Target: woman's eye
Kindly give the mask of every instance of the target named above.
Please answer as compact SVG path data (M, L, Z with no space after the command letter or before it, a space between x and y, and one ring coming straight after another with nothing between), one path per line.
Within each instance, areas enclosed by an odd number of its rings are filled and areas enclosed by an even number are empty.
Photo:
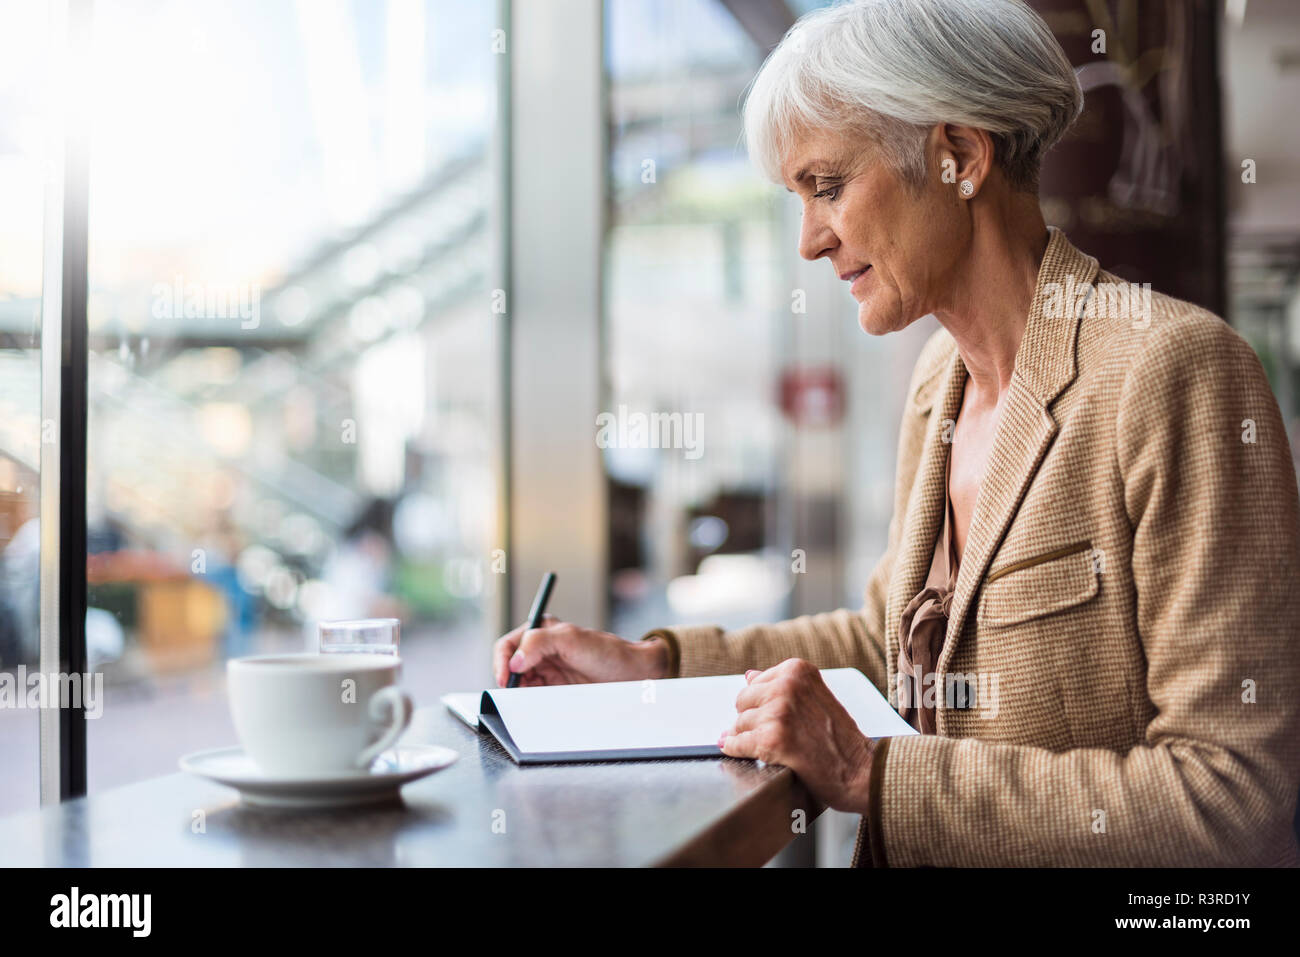
M829 187L818 192L814 193L814 198L830 198L832 201L838 197L841 187L835 186L833 187Z

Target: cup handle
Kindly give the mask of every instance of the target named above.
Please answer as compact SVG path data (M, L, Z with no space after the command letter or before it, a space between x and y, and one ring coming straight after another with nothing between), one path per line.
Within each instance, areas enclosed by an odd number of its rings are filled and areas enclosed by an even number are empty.
M377 724L387 721L387 727L380 739L361 752L356 760L356 767L367 768L380 753L392 745L408 726L412 717L414 706L409 694L397 686L390 685L380 689L371 696L368 705L369 718Z

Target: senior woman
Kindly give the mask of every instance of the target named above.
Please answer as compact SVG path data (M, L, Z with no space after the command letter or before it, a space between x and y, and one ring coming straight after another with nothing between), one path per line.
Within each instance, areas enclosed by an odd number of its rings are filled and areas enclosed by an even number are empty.
M1298 860L1292 822L1300 777L1300 499L1284 424L1260 364L1248 343L1213 313L1163 295L1124 298L1125 284L1043 222L1035 185L1041 157L1081 111L1082 96L1070 64L1041 18L1016 0L866 0L812 12L797 23L766 61L746 100L744 122L752 159L803 201L799 254L828 261L858 304L858 323L868 335L890 334L931 313L942 326L924 345L912 376L899 438L895 507L886 550L866 584L864 606L729 632L697 625L658 629L637 642L556 620L502 637L494 650L497 680L519 671L524 684L748 672L734 724L719 741L725 754L787 765L826 806L861 814L856 865L1290 865ZM921 733L873 741L865 738L822 681L817 668L858 667Z

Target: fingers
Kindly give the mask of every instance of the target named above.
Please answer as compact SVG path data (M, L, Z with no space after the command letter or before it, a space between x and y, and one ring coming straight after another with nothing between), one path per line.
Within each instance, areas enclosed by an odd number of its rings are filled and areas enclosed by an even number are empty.
M509 659L513 655L524 630L526 626L520 626L500 638L494 643L493 652L493 673L499 687L505 687L508 682L510 673L508 666Z
M811 664L800 659L789 659L774 667L761 671L749 670L745 676L747 684L738 694L735 703L737 714L733 727L720 737L719 746L725 754L737 757L754 757L771 763L778 752L782 752L792 730L792 722L799 710L816 709L817 695L816 684L824 685L819 671Z
M771 688L777 667L768 670L750 669L745 672L746 686L739 694L736 700L736 706L738 711L757 706L767 699L765 693Z
M784 686L771 681L750 683L739 692L735 700L735 705L737 712L742 713L762 706L782 692Z
M751 669L745 673L746 685L737 696L736 705L738 711L760 706L779 694L789 693L804 681L815 676L820 683L820 672L811 664L801 659L788 659L773 667L762 671Z
M738 758L753 758L764 760L757 731L751 730L737 733L725 734L719 743L719 747L725 755Z
M526 622L517 627L500 638L494 643L493 652L493 673L499 687L505 687L508 683L511 673L509 662L517 649L524 634L528 629ZM552 615L543 615L543 627L550 627L560 623L559 619Z
M523 629L520 639L507 663L508 671L516 673L524 673L536 667L546 659L551 657L563 659L568 649L570 639L576 630L574 626L554 618L544 621L543 626L535 629Z
M544 660L528 671L520 674L519 686L524 687L535 687L571 683L561 669L555 667L550 660Z
M777 665L764 670L750 669L744 674L748 685L763 684L788 678L805 676L810 673L820 674L815 666L802 659L796 658L791 658L783 661Z
M739 712L733 724L733 733L748 731L770 721L778 721L787 710L779 700Z
M770 684L758 687L747 686L737 699L737 715L732 727L723 733L719 740L719 746L728 755L739 757L759 757L751 751L756 745L756 734L760 728L770 725L779 726L790 710L788 701L780 696L778 688ZM729 738L742 740L740 745L724 747L724 742ZM752 749L742 754L735 747Z

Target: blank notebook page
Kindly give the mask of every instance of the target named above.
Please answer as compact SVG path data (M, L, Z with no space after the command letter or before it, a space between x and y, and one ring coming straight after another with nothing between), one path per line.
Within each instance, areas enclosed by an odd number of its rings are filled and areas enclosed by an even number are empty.
M721 733L735 724L735 698L746 685L743 675L688 678L487 690L511 738L522 752L533 754L667 749L715 745ZM915 734L862 673L849 667L821 671L828 686L868 738Z

